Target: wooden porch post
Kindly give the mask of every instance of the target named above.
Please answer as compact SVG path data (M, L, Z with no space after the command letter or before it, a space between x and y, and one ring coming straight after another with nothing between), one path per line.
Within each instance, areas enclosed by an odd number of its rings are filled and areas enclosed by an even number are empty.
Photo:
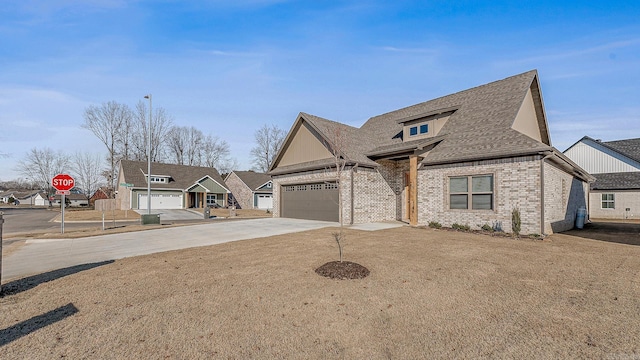
M416 226L418 223L417 200L417 176L418 156L412 155L414 156L410 156L410 163L409 186L409 221L411 226Z

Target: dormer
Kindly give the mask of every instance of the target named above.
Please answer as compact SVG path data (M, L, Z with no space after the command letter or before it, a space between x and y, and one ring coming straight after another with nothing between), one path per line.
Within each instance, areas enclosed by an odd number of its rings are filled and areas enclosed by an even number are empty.
M150 178L150 182L152 183L159 184L167 184L170 182L171 176L167 175L154 175L152 174ZM145 173L145 178L147 178L146 174Z
M402 137L404 142L415 140L434 137L437 136L440 131L449 118L457 109L457 107L452 107L421 114L399 120L398 123L403 125Z

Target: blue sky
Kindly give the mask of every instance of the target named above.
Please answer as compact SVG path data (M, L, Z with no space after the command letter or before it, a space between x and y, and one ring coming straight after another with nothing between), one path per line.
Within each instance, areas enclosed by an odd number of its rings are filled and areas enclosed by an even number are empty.
M302 111L359 127L369 117L538 68L553 145L562 151L585 135L605 140L640 137L640 5L635 1L298 1L274 0L197 1L51 0L4 0L0 15L0 152L10 155L0 159L0 181L17 178L16 164L29 149L48 147L66 152L84 151L106 153L102 144L88 131L81 128L84 108L113 100L134 106L146 93L153 93L153 105L163 107L174 117L174 125L193 126L226 140L242 169L249 168L254 131L266 123L289 130L298 112Z

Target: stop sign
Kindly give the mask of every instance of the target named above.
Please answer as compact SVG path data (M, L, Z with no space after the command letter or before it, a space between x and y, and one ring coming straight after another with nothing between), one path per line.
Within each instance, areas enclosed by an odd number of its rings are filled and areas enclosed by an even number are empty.
M59 191L67 191L73 188L75 184L74 180L70 175L66 174L59 174L55 176L54 176L51 183L54 188Z

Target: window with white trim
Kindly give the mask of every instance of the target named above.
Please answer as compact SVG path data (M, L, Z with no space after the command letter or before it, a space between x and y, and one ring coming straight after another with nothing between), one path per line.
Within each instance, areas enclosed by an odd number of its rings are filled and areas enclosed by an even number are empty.
M493 175L477 175L473 176L449 177L449 205L450 209L494 210L494 206L493 195L494 195L493 184Z
M607 194L601 194L601 208L604 209L615 209L615 196L612 192Z

